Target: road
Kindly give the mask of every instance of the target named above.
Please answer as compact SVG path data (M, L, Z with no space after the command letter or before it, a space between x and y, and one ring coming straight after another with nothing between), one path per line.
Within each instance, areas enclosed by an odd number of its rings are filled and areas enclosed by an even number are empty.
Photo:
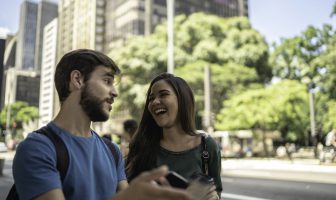
M310 161L308 162L292 162L273 160L224 160L222 163L222 170L223 174L222 179L224 190L222 194L222 199L229 200L321 200L336 199L336 165L328 166L322 166ZM0 177L0 199L5 199L7 193L13 182L11 169L12 161L8 158L5 163L4 171L4 175Z
M268 199L277 200L327 200L336 199L336 165L321 165L315 160L294 160L294 161L270 159L260 160L252 160L223 160L222 165L222 170L223 176L222 181L224 190L222 195L223 199L234 200L264 200Z
M335 200L336 194L336 184L331 184L308 182L289 181L277 180L266 179L252 178L247 178L224 176L222 180L224 190L222 194L222 199L229 200L269 200L267 199L274 200Z

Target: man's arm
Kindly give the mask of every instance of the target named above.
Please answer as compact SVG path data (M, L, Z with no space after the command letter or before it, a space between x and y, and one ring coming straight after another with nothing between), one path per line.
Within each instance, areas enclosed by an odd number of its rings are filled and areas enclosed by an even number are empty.
M168 172L168 167L164 166L149 172L145 172L141 174L130 183L129 187L119 192L112 198L109 200L130 200L134 199L141 200L177 200L175 199L184 200L192 200L192 197L185 190L177 189L170 187L159 186L154 180L159 180L163 178Z
M65 200L65 198L62 190L58 188L57 188L42 194L36 198L34 199L37 200Z

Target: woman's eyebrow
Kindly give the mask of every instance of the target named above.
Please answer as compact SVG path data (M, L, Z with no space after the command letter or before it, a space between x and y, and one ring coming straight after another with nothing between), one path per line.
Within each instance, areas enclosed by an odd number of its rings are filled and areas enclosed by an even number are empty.
M159 90L158 93L169 92L171 91L167 89L161 89L163 90ZM154 95L154 93L150 93L149 96L150 97Z

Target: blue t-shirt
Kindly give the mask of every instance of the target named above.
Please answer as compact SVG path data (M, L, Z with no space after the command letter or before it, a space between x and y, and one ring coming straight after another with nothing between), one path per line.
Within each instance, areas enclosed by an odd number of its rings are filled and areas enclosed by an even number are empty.
M47 125L54 133L59 135L66 145L69 155L69 166L63 183L61 182L59 172L56 167L56 150L51 140L42 134L34 133L29 134L27 138L19 144L13 163L13 174L16 186L20 199L31 199L51 190L58 188L62 189L66 199L87 199L93 200L106 199L113 196L116 192L118 181L127 180L124 169L124 162L119 148L116 148L118 153L118 161L119 165L115 167L116 164L111 151L97 134L91 130L92 137L80 137L73 135L58 127L52 122Z

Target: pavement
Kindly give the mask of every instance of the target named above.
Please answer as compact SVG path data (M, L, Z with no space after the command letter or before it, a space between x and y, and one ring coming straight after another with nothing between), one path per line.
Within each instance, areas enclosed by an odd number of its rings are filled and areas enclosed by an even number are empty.
M5 159L3 171L2 170L3 174L0 177L0 199L5 199L13 183L14 183L12 173L12 166L13 158L15 154L15 152L11 151L13 152L0 152L0 159Z

